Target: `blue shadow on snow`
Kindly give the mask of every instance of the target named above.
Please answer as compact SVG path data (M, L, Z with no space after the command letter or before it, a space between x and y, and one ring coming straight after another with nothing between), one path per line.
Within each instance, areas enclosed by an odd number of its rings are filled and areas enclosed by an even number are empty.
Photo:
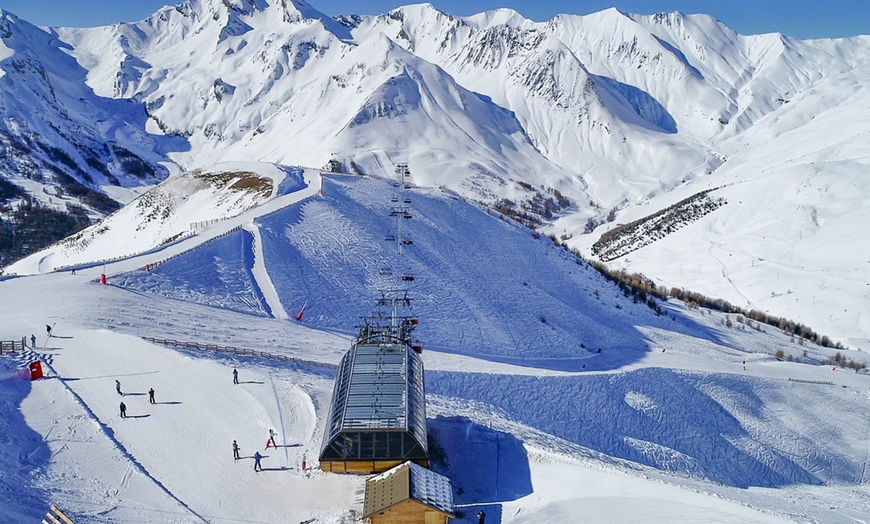
M501 519L501 503L516 500L532 493L531 477L527 454L522 442L512 435L479 425L464 417L438 417L428 420L431 466L433 470L452 479L457 518L454 522L477 522L477 512L483 510L486 514L486 523L498 523Z
M0 506L0 522L38 522L49 508L48 493L34 486L35 474L46 467L52 454L43 437L28 426L21 411L21 403L31 393L32 385L30 381L16 378L9 367L3 366L0 370L0 472L0 500L4 501ZM8 366L10 362L0 360Z

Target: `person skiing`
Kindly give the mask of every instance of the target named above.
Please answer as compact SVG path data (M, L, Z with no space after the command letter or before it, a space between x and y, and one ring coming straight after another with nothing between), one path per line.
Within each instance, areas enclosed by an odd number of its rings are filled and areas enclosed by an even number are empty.
M238 374L237 369L233 369L233 383L235 384L239 384L238 378Z
M126 406L124 402L121 402L119 408L120 406L120 414L121 418L125 418L127 417L126 412Z
M269 438L266 444L266 448L267 450L270 444L277 449L277 445L274 438L276 434L273 430L274 429L270 429L269 432Z
M238 445L236 440L234 440L233 442L232 449L233 447L234 460L236 460L240 459L240 449Z
M262 457L258 451L256 451L254 457L255 462L254 465L254 470L257 471L262 471L262 467L260 463L260 461Z
M35 349L36 347L36 339L35 335L32 334L31 337L31 347Z
M119 396L123 396L123 394L121 388L120 382L117 378L116 381L116 389L117 393Z
M52 336L51 332L52 330L52 326L47 324L46 325L46 329L48 337L50 337Z
M155 392L153 388L150 388L148 392L149 396L149 403L152 404L156 404L155 397Z

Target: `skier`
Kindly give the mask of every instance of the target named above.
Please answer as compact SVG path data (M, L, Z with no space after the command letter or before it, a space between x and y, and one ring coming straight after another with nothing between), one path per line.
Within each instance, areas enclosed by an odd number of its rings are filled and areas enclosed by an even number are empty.
M234 440L232 445L233 449L234 459L236 460L240 459L240 449L238 445L236 440Z
M477 515L478 519L478 524L484 524L485 520L486 514L482 509L481 511L479 511Z
M76 275L76 273L75 268L72 268L71 271L71 275Z
M120 405L120 414L121 418L125 418L127 417L126 412L126 406L124 402L121 402Z
M120 381L116 379L116 390L119 396L123 396L123 394L121 388Z
M258 451L256 451L254 457L255 462L254 465L254 470L257 471L262 471L262 467L260 463L260 461L262 457Z
M238 373L236 369L234 369L233 372L233 383L235 384L239 384L238 377Z
M149 395L149 403L152 404L156 404L155 399L155 392L153 388L150 388L148 393Z
M36 339L35 335L32 334L31 337L31 347L35 349L36 347Z
M744 359L743 361L743 368L744 372L746 369L745 364L746 366L746 362Z
M266 444L266 448L267 450L270 444L277 449L277 445L274 438L276 434L271 428L269 431L269 438Z
M47 324L46 325L46 329L48 337L51 337L52 326Z

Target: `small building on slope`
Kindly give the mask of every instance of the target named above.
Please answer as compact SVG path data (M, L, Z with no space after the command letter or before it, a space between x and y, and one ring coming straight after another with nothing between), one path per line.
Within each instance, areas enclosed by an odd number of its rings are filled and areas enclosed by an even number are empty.
M407 462L371 478L366 481L364 508L364 517L370 524L445 524L454 514L452 488L450 479L411 462Z

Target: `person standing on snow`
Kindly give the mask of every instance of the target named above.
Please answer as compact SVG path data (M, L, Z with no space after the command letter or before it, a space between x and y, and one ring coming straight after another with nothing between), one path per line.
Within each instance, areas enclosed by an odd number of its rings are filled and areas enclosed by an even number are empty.
M36 339L35 335L32 334L31 337L31 346L34 350L36 347Z
M236 440L234 440L233 442L232 449L233 447L234 460L236 460L240 459L240 449L238 445Z
M121 389L120 381L116 379L116 389L117 393L119 396L123 396Z
M153 388L150 388L148 393L149 395L149 403L152 404L156 404L155 399L155 392Z
M270 444L277 449L277 445L274 438L276 434L271 428L269 431L269 438L266 444L266 448L267 450L270 445Z
M239 384L238 378L238 374L237 369L233 369L233 383L235 384Z
M51 334L52 327L50 325L46 324L46 329L48 337L49 337L53 336Z
M121 402L119 408L120 406L120 414L121 418L127 418L126 411L126 406L124 402Z
M260 463L260 461L262 457L258 451L256 451L254 457L255 462L254 465L254 470L257 471L262 471L262 467Z

